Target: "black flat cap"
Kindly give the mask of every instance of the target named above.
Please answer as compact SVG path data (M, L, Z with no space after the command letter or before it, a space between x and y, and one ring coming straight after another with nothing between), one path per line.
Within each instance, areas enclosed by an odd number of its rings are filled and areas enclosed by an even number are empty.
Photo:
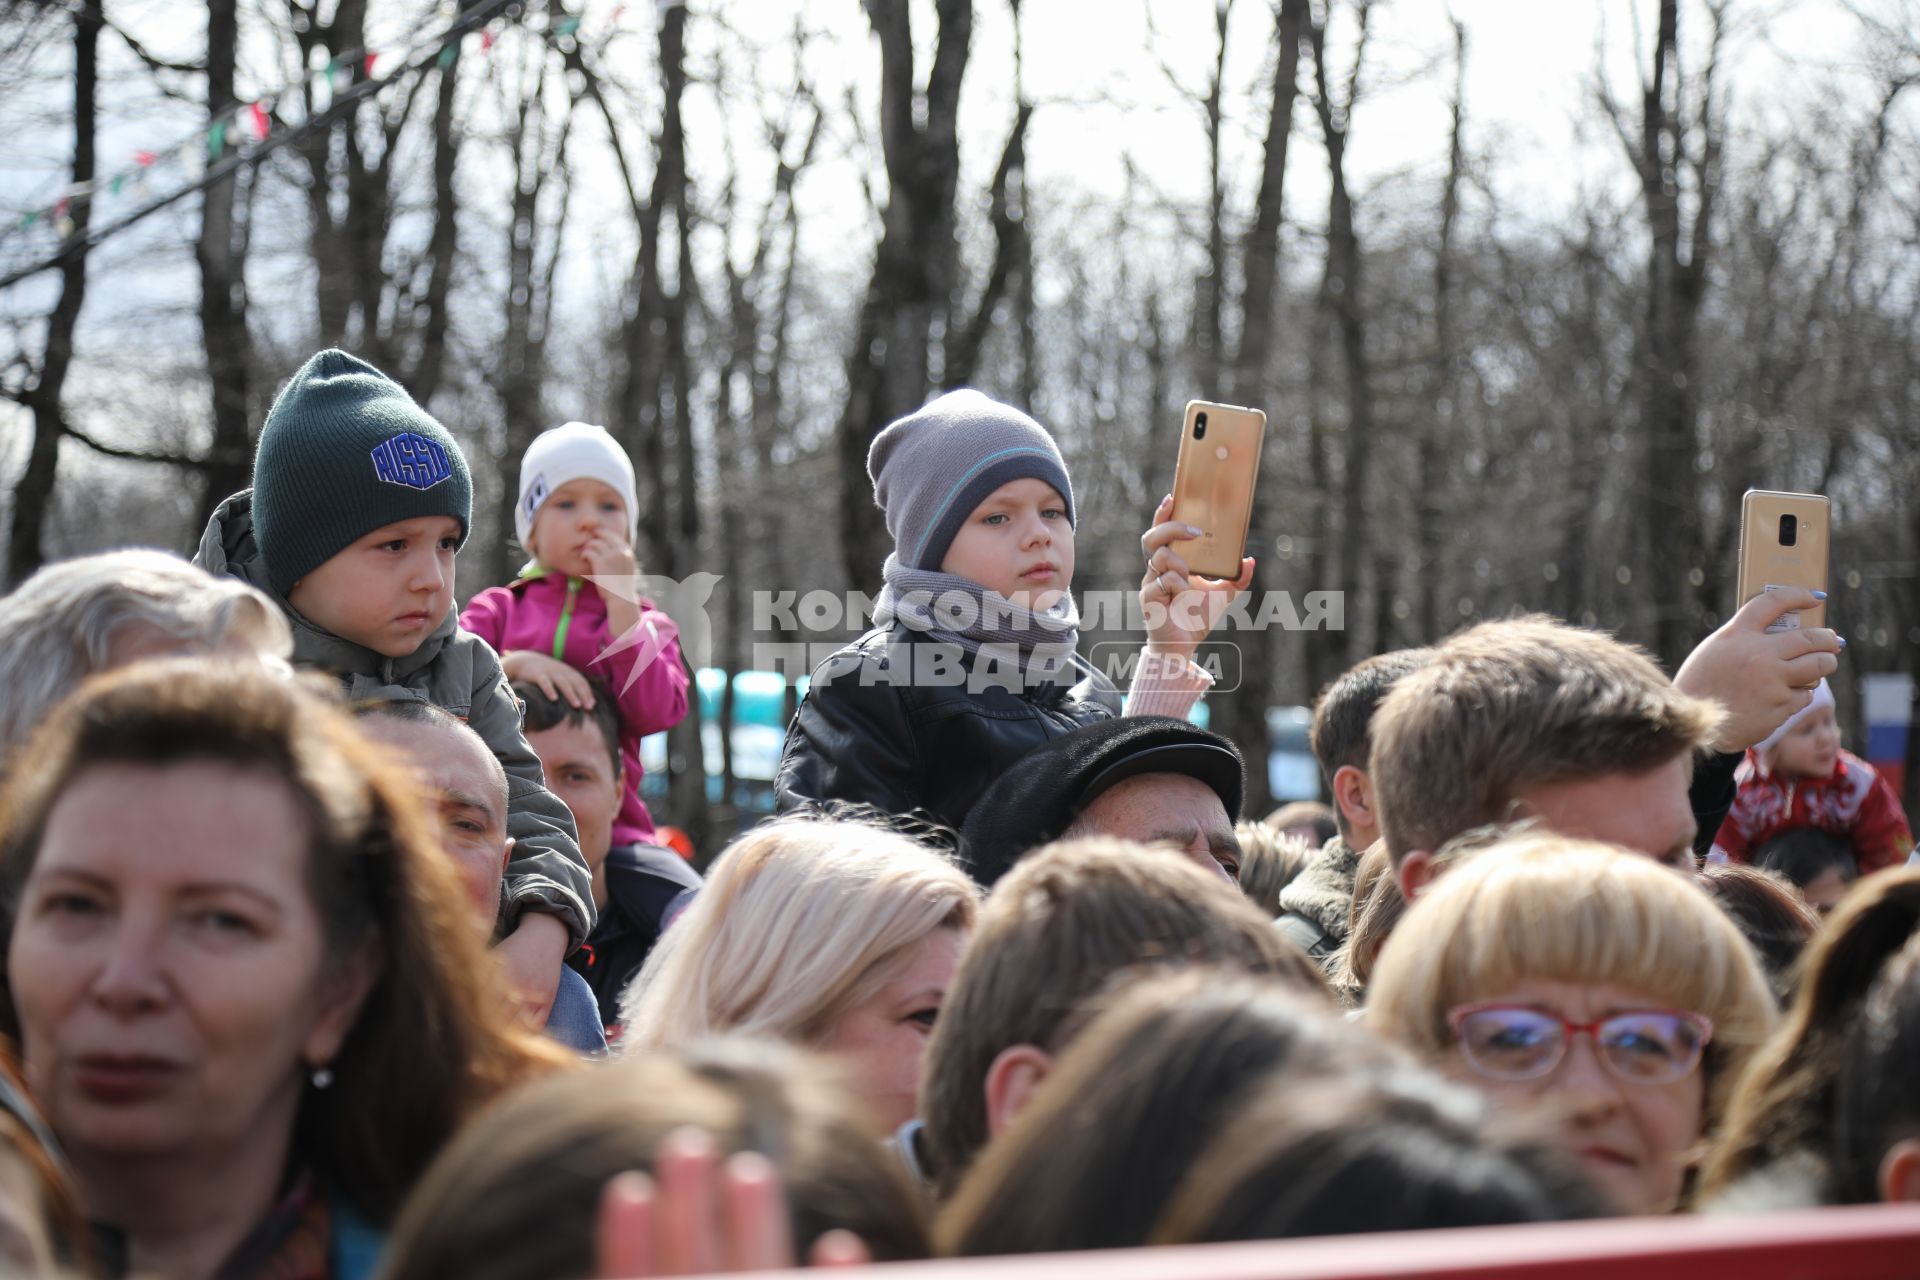
M1179 719L1154 716L1134 716L1103 720L1051 741L1026 754L996 780L970 809L961 833L958 857L977 883L990 887L1027 853L1059 837L1094 799L1124 779L1155 773L1185 774L1207 785L1218 795L1231 821L1238 821L1244 792L1244 764L1232 741Z

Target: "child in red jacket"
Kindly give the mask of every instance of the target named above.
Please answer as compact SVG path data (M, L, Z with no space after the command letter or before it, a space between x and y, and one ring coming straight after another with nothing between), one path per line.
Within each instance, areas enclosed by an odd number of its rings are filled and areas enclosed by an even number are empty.
M595 700L586 674L597 675L614 694L620 720L624 788L611 839L613 846L658 843L652 820L639 794L641 738L677 724L687 712L690 678L682 660L674 622L645 599L634 602L587 580L591 577L627 577L637 573L632 548L638 513L634 472L626 454L603 427L573 422L539 435L523 456L515 518L517 538L532 558L515 583L476 593L460 616L460 625L493 645L509 680L534 684L549 697L585 709ZM613 641L632 633L639 643L613 650Z
M1893 790L1869 763L1841 748L1833 695L1823 679L1808 706L1789 719L1768 738L1751 749L1736 773L1738 788L1734 803L1715 839L1710 859L1743 863L1751 861L1754 849L1772 836L1789 829L1811 827L1850 839L1861 875L1903 863L1914 844L1907 819Z

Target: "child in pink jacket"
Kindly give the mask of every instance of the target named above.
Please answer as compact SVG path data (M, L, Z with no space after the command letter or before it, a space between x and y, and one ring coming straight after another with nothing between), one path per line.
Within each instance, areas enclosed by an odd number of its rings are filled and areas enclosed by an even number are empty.
M478 592L460 615L461 626L492 644L509 679L538 685L548 696L580 708L592 705L594 694L583 673L592 673L615 693L620 717L625 789L610 844L657 843L653 822L639 794L641 738L677 724L686 714L689 678L680 654L675 623L645 599L631 602L587 577L628 577L638 572L632 549L638 521L632 462L604 428L572 421L539 436L523 456L515 521L517 537L532 558L515 583ZM637 641L610 652L615 639L631 635Z

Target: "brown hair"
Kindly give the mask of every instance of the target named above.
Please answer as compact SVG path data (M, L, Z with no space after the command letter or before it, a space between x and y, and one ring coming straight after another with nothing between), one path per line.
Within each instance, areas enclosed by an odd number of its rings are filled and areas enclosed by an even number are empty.
M1079 1006L1121 972L1137 966L1208 964L1273 975L1304 991L1326 992L1318 967L1274 929L1271 920L1230 885L1175 852L1106 837L1055 842L1018 863L987 897L971 943L947 995L927 1053L920 1100L926 1164L939 1193L950 1192L989 1136L983 1087L988 1070L1001 1051L1029 1043L1053 1053L1063 1046Z
M1383 842L1375 842L1360 858L1355 877L1355 893L1350 911L1347 938L1333 958L1329 981L1341 999L1356 1007L1364 1003L1364 994L1380 951L1408 908Z
M1332 806L1315 800L1295 800L1282 805L1266 816L1262 821L1265 825L1282 834L1296 834L1291 829L1304 826L1311 830L1312 836L1301 836L1316 850L1340 833L1336 812Z
M1506 821L1519 794L1543 785L1610 774L1646 772L1704 746L1723 715L1718 705L1682 694L1643 651L1599 632L1575 628L1539 614L1474 625L1438 646L1431 663L1396 683L1374 718L1370 768L1381 832L1396 865L1412 850L1436 851L1450 839L1473 828Z
M1766 973L1779 1003L1784 1007L1790 1002L1797 982L1799 960L1808 942L1820 927L1821 919L1785 878L1749 865L1709 862L1699 873L1699 884L1736 925L1753 948Z
M1011 1131L988 1147L935 1226L941 1255L974 1256L1131 1247L1144 1244L1180 1183L1215 1135L1241 1115L1246 1098L1259 1086L1375 1066L1391 1057L1387 1049L1326 1007L1270 982L1200 970L1136 982L1094 1018L1064 1054Z
M1285 834L1279 827L1268 822L1243 823L1234 828L1243 854L1237 881L1244 895L1270 917L1279 915L1279 898L1282 892L1303 870L1315 851L1314 847L1301 837Z
M1503 1115L1475 1091L1446 1083L1423 1069L1402 1067L1339 1078L1277 1081L1261 1089L1233 1124L1224 1127L1192 1167L1152 1236L1153 1244L1209 1243L1554 1221L1612 1216L1613 1211L1560 1138L1538 1122Z
M1738 1083L1723 1139L1710 1151L1702 1175L1702 1193L1714 1194L1758 1167L1815 1146L1831 1128L1835 1112L1835 1082L1842 1065L1848 1038L1878 974L1920 928L1920 868L1879 872L1859 882L1837 906L1804 955L1800 987L1784 1021Z
M210 761L282 781L306 816L309 835L308 884L331 964L344 965L371 948L378 972L334 1063L332 1088L304 1091L295 1136L295 1149L316 1175L379 1226L389 1221L415 1179L467 1116L511 1084L571 1060L560 1050L512 1025L509 999L464 917L462 896L412 788L396 782L339 709L299 684L252 665L195 660L143 663L90 680L40 728L0 797L0 812L8 815L0 849L0 967L9 947L22 889L34 865L50 815L66 789L89 769L111 764L163 769L188 761ZM0 1030L19 1036L9 977L0 1002Z
M1400 679L1432 662L1435 650L1423 647L1390 652L1365 659L1329 683L1316 698L1310 730L1310 747L1331 790L1333 775L1342 767L1368 768L1372 745L1371 723L1383 699ZM1335 820L1344 824L1344 818L1335 806Z
M26 1169L36 1187L38 1201L33 1210L46 1228L55 1261L79 1275L94 1275L97 1269L91 1232L78 1193L49 1129L31 1100L18 1063L8 1045L0 1041L0 1147L10 1148Z
M694 1050L642 1054L592 1069L590 1075L541 1081L515 1093L460 1133L428 1172L392 1233L383 1280L544 1280L593 1274L596 1213L603 1187L617 1174L651 1170L662 1140L684 1125L700 1128L726 1153L753 1151L766 1155L781 1172L798 1255L829 1230L848 1229L865 1241L877 1262L926 1258L926 1230L919 1198L837 1074L822 1061L778 1042L736 1038L707 1042Z

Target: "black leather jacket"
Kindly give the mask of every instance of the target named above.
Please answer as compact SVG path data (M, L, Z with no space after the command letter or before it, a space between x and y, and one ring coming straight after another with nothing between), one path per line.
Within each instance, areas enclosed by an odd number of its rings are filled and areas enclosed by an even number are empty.
M925 670L926 650L944 647L897 623L891 629L876 628L834 654L814 674L808 692L788 730L777 779L778 806L783 812L814 801L844 801L868 804L890 813L918 813L957 832L974 802L998 776L1035 747L1085 725L1120 714L1122 698L1110 679L1084 666L1077 684L1047 683L1014 689L911 679L903 667Z

